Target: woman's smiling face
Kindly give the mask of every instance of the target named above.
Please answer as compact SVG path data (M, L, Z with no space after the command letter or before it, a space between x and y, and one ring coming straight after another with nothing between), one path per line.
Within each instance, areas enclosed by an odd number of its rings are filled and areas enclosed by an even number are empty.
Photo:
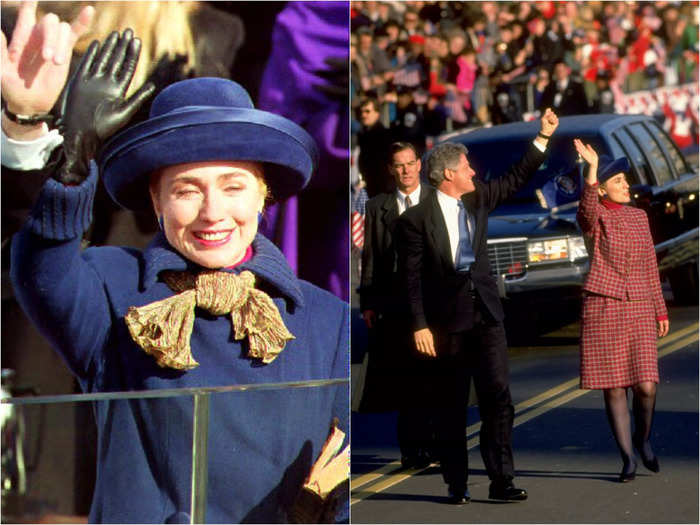
M169 243L184 257L206 268L215 269L234 265L243 258L257 231L258 223L258 213L262 211L267 190L263 177L262 167L259 163L240 161L215 161L184 164L167 167L152 177L150 189L155 212L162 221L164 233Z

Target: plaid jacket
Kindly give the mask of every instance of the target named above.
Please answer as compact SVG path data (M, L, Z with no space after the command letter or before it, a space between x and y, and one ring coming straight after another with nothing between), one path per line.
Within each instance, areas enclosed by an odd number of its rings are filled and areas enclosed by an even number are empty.
M662 295L656 257L647 217L645 212L634 207L599 201L596 185L584 184L583 193L577 214L577 219L582 229L590 260L590 271L583 288L585 291L618 299L631 301L650 300L654 306L656 320L667 319L667 311Z

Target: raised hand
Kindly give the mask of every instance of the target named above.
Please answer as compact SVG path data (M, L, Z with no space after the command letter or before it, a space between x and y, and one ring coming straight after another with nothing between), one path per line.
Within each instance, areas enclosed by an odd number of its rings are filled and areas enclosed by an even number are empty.
M541 133L545 135L549 136L555 131L559 124L558 116L548 107L540 119L541 123Z
M588 169L585 176L585 180L587 183L592 185L597 183L598 156L594 149L589 144L585 144L579 139L574 139L574 146L577 152L589 165Z
M574 146L578 154L589 164L596 167L598 166L598 156L594 149L589 144L585 144L579 139L574 139Z
M16 114L27 115L46 114L51 110L59 96L68 76L73 47L78 40L88 29L92 22L94 11L92 6L85 6L71 25L61 21L54 13L48 13L37 23L36 16L37 1L27 1L19 6L17 19L9 46L3 33L0 37L0 47L2 67L2 78L1 82L2 96L9 110Z
M88 164L102 143L126 124L155 89L153 83L146 83L127 100L125 96L134 74L138 62L141 46L140 40L133 37L133 31L127 28L121 36L116 32L111 33L100 48L97 40L91 43L58 104L59 128L64 136L64 148L66 160L57 177L60 181L69 184L80 183L88 174Z

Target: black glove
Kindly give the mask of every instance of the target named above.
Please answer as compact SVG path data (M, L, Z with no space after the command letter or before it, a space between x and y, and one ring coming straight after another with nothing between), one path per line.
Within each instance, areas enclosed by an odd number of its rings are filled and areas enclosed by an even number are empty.
M126 124L155 89L152 83L145 83L128 101L124 98L135 71L141 48L141 40L133 38L133 31L127 28L120 37L118 32L112 32L101 47L96 40L91 43L57 104L58 119L57 124L64 138L63 148L64 161L55 174L56 179L65 184L80 184L89 174L89 162L95 155L101 144Z
M299 492L287 516L290 523L335 523L335 519L339 506L338 489L335 489L324 498L309 489L302 487Z

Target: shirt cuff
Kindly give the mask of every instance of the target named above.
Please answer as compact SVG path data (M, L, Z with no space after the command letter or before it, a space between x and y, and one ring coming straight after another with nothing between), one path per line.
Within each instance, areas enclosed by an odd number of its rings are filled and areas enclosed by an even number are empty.
M1 131L0 138L0 163L7 168L24 171L41 169L45 167L54 149L63 143L63 138L56 129L49 131L46 123L43 123L45 134L39 138L29 141L20 141L7 137L4 131Z
M546 151L546 146L544 146L537 141L533 139L533 143L538 150L543 153Z
M668 320L668 315L659 315L661 316L657 316L656 319L657 321L661 321Z

